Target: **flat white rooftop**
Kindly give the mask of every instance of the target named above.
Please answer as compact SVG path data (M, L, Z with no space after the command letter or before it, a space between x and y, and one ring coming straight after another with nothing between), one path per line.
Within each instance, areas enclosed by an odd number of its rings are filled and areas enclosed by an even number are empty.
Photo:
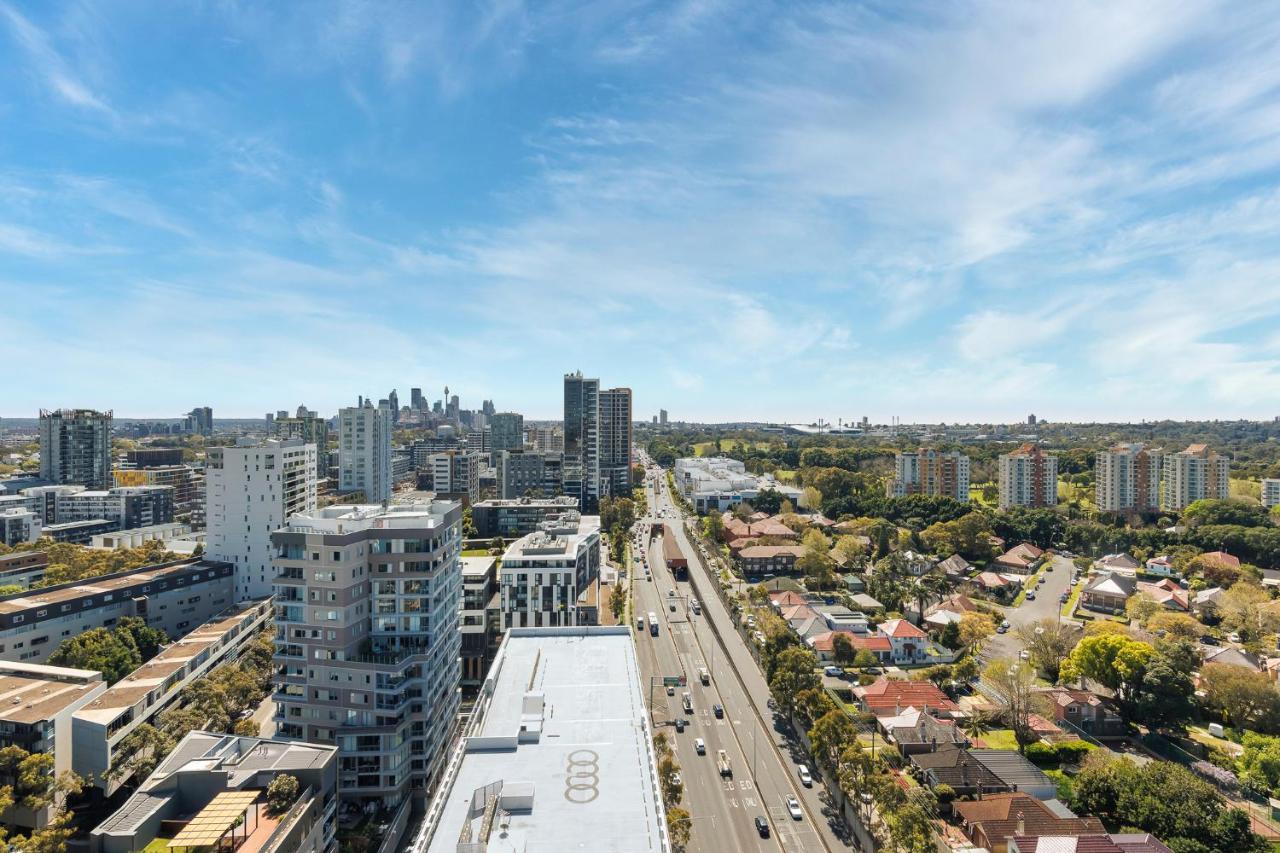
M476 707L484 713L469 725L462 753L456 756L429 813L425 832L408 848L415 853L457 853L460 849L499 853L555 851L599 851L603 853L645 853L669 850L657 784L655 764L632 635L628 627L512 628L501 646Z

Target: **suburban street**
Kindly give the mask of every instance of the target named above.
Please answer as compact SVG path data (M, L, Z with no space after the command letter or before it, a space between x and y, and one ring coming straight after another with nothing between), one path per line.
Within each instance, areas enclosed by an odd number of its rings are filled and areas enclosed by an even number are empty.
M646 557L653 581L645 581L643 571L634 573L634 619L654 611L662 622L659 637L636 632L642 671L645 676L685 675L689 684L668 697L659 680L651 692L653 718L673 743L685 786L685 806L694 818L691 848L699 850L734 850L747 849L800 851L849 850L842 826L834 830L826 818L820 783L809 789L799 783L795 763L785 758L789 748L773 727L767 686L752 656L731 624L731 617L711 587L679 519L660 514L676 512L660 477L656 493L651 481L646 486L660 523L667 522L690 565L690 582L675 581L662 558L662 538L655 539ZM733 779L720 779L714 755L723 748L733 767ZM797 796L804 810L804 819L796 821L786 812L786 796ZM752 822L758 814L768 817L772 837L760 839ZM668 722L678 715L693 722L681 735ZM682 692L689 691L694 713L686 715L681 708ZM698 756L693 747L697 736L706 740L707 756ZM702 686L697 671L705 665L711 674L711 685ZM701 602L702 616L691 613L691 596ZM716 719L711 708L718 702L724 707L724 719ZM642 529L653 520L652 516L640 520Z
M1053 572L1042 571L1043 583L1037 588L1035 601L1025 601L1019 606L1002 608L1011 627L1007 634L994 634L983 646L981 656L984 661L999 658L1016 658L1023 647L1016 634L1016 630L1021 626L1038 622L1046 618L1057 618L1063 605L1059 600L1060 595L1070 588L1074 568L1071 559L1054 555L1052 559Z

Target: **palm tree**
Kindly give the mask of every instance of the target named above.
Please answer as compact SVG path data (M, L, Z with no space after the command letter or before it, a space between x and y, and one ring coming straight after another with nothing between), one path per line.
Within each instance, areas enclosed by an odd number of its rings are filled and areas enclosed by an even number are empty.
M950 590L950 583L944 575L931 571L918 578L915 584L914 596L917 606L919 623L923 623L925 611L932 602L942 600Z
M962 729L969 739L979 739L991 729L991 722L985 714L981 713L975 713L962 723Z

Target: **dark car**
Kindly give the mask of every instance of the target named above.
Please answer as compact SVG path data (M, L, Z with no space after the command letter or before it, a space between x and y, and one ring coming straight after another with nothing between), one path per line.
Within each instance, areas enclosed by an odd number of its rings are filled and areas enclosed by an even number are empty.
M674 723L677 733L682 733L687 725L687 721L683 718L676 718Z
M713 711L716 718L723 718L724 714L723 707L719 704L715 704L713 707Z
M764 816L757 816L754 821L758 834L763 838L770 838L770 830L768 822Z

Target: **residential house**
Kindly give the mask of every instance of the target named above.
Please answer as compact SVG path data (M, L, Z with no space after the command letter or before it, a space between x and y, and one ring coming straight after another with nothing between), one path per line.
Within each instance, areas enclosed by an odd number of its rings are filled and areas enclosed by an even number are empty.
M948 611L960 613L977 612L979 608L970 598L962 593L956 593L928 608L925 613L931 613L941 611Z
M963 614L954 611L946 610L935 610L927 615L922 622L930 629L944 629L948 624L957 623L961 621Z
M1237 569L1241 567L1241 561L1236 557L1224 551L1205 552L1199 556L1205 561L1215 562L1225 567Z
M1159 555L1146 560L1145 567L1147 573L1164 577L1179 577L1180 573L1175 569L1172 558L1167 555Z
M871 685L854 688L852 692L864 710L877 716L895 716L907 707L914 707L934 713L943 718L954 718L961 715L960 708L943 692L929 681L909 681L882 677Z
M1193 611L1200 615L1211 615L1220 607L1226 591L1221 587L1210 587L1196 593L1193 602Z
M976 846L985 848L993 853L1009 853L1009 840L1016 836L1072 836L1104 834L1106 829L1098 818L1090 816L1081 818L1076 816L1060 803L1047 804L1023 791L993 794L974 801L953 803L953 808L966 833Z
M826 664L835 662L834 643L836 636L842 636L848 638L854 650L854 654L864 649L875 655L878 663L885 664L890 663L892 648L888 639L879 635L858 634L851 631L829 631L809 637L806 642L814 651L820 663Z
M852 603L861 610L870 613L874 613L883 612L885 609L884 605L876 599L865 593L856 593L851 596Z
M1212 664L1244 667L1255 672L1261 672L1263 668L1262 662L1254 655L1241 649L1231 646L1223 647L1204 647L1203 666Z
M1047 698L1055 721L1069 724L1068 730L1077 729L1095 736L1123 735L1127 728L1113 701L1090 691L1063 687L1051 687L1037 692Z
M1280 587L1280 569L1261 569L1262 577L1261 583L1264 588Z
M1123 613L1127 600L1138 590L1135 578L1113 573L1098 575L1086 585L1080 596L1080 605L1087 609L1102 612Z
M913 576L918 577L928 573L936 567L937 561L927 555L923 555L911 550L907 550L901 554L907 573Z
M966 578L973 568L965 559L958 554L954 554L937 564L938 568L948 577L954 579Z
M903 756L919 753L936 751L939 746L952 745L967 746L968 740L952 720L943 721L924 711L911 707L898 715L878 719L878 723L890 741L895 744Z
M769 594L770 602L775 611L780 613L782 608L801 605L807 605L809 602L805 596L793 591L784 591Z
M1173 853L1170 849L1153 835L1146 833L1063 836L1016 836L1008 840L1007 847L1008 853Z
M1104 556L1094 562L1094 568L1100 571L1131 576L1135 575L1140 565L1136 559L1127 553L1118 553Z
M1008 789L1028 794L1042 800L1054 799L1057 795L1056 783L1022 754L1015 750L991 749L971 749L969 753L1001 780Z
M1010 549L996 558L993 562L995 567L1001 571L1024 575L1031 574L1044 555L1044 551L1029 543L1024 542Z
M756 576L768 574L793 574L796 570L796 562L804 552L804 547L797 545L750 545L741 549L738 553L738 559L744 576Z
M927 661L928 636L926 632L904 619L889 619L879 625L878 632L889 639L892 649L891 659L896 664L904 664L921 663Z
M1190 608L1188 591L1184 589L1171 579L1167 578L1155 583L1143 582L1137 582L1137 592L1146 594L1167 609L1182 612L1187 612Z
M845 590L851 594L860 594L866 592L866 584L865 579L861 573L845 573L841 577Z
M956 743L930 744L928 749L905 755L923 782L931 788L944 784L949 785L959 796L974 796L981 792L984 796L1010 789L998 777L972 756L968 750Z
M846 630L865 635L870 631L870 620L865 613L851 610L841 605L825 604L813 604L814 609L824 621L829 630Z

